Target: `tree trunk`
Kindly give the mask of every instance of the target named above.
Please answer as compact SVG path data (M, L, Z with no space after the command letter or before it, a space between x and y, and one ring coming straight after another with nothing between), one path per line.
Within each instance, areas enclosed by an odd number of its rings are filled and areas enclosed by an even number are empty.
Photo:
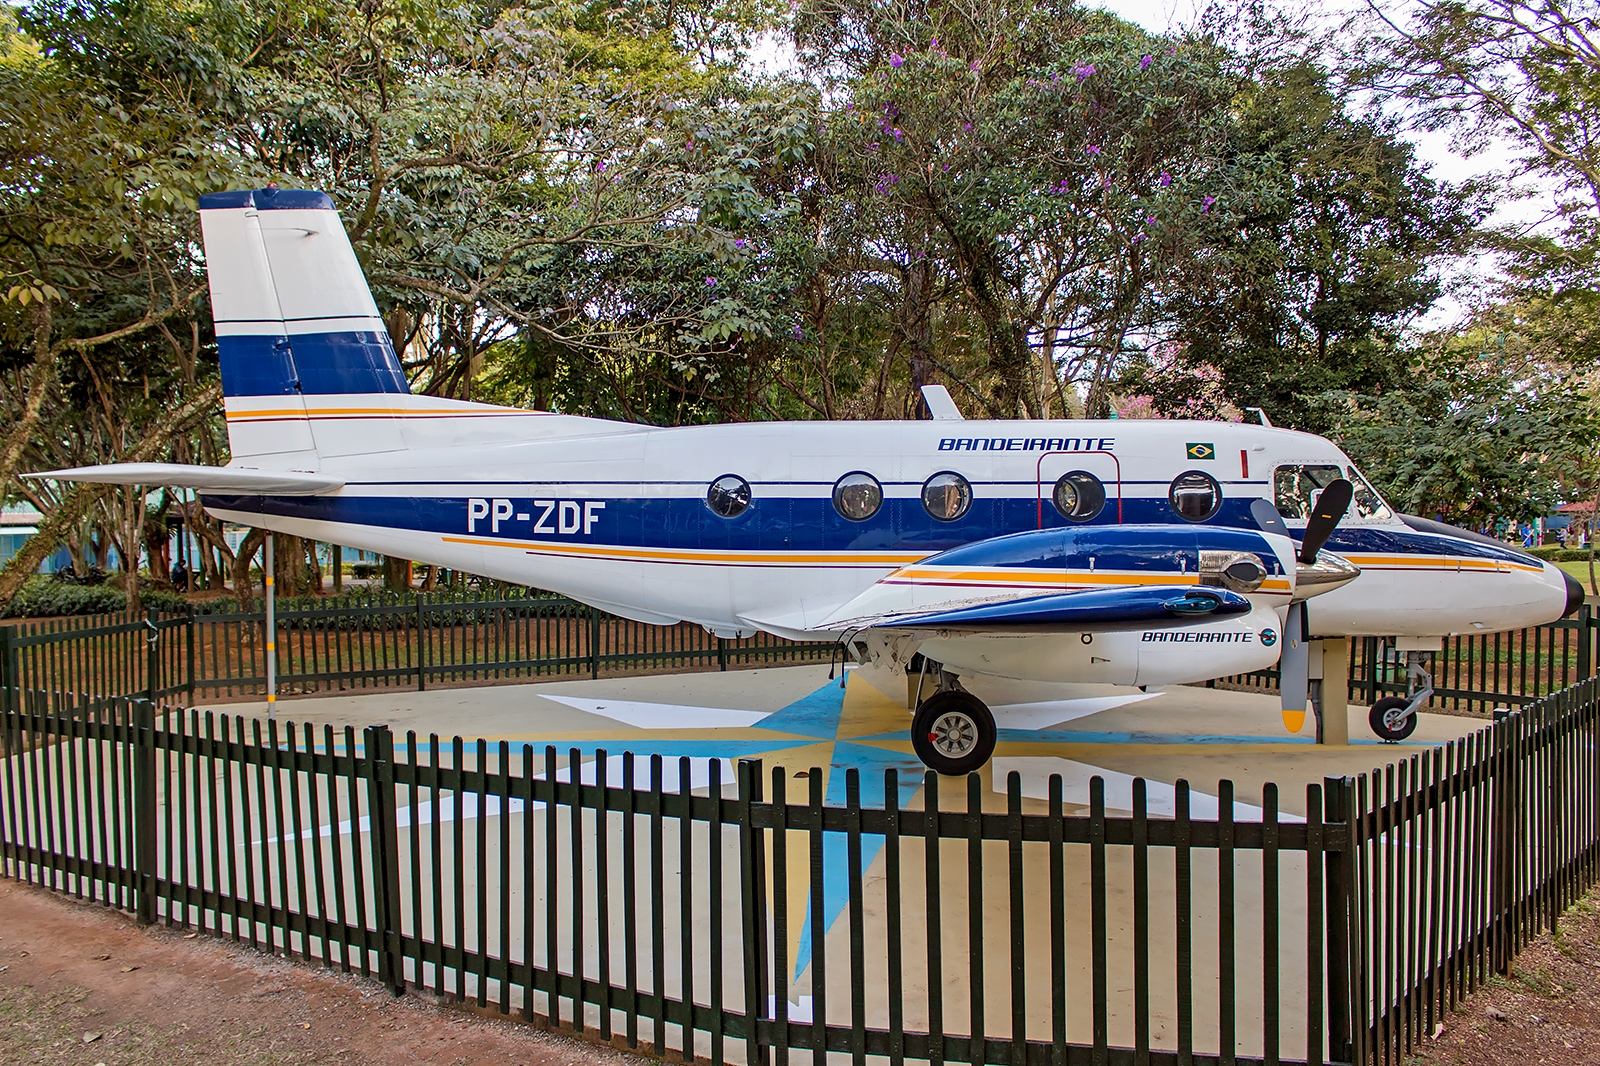
M307 561L306 574L309 594L318 595L322 593L324 584L322 567L319 555L319 542L312 540L306 540L307 554Z
M306 541L300 537L278 532L276 536L274 566L274 576L276 580L276 590L279 596L302 596L307 594L309 583L306 564Z
M386 588L397 591L407 591L412 588L413 578L413 564L411 560L402 559L390 556L384 556L384 580Z
M4 495L17 465L40 420L46 402L53 391L56 375L56 355L52 346L50 305L48 301L40 301L34 305L34 359L25 388L23 411L0 443L0 495Z
M167 591L173 588L170 578L171 566L171 543L170 536L163 517L159 516L145 522L145 550L152 589Z
M265 531L258 529L251 529L241 543L238 551L232 561L232 575L235 596L241 611L248 611L252 608L253 592L253 582L250 576L250 569L256 552L260 550L265 538Z
M145 496L140 486L123 486L122 491L122 527L118 545L127 601L126 608L130 613L141 613L143 608L139 583L139 562L145 513Z

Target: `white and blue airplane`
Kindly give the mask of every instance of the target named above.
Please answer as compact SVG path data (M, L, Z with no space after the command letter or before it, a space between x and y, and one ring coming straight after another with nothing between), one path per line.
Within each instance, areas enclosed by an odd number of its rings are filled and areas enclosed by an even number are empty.
M57 470L36 477L194 488L216 518L398 556L562 593L611 613L653 624L693 622L724 638L764 631L793 639L838 642L871 672L914 687L911 739L920 758L937 771L962 774L987 762L996 741L993 715L958 679L973 673L1043 681L1166 687L1282 665L1285 710L1306 710L1309 636L1397 636L1414 659L1412 693L1375 704L1370 721L1387 740L1407 737L1431 688L1420 655L1446 635L1514 629L1556 620L1582 603L1583 588L1554 566L1481 535L1391 511L1338 446L1321 437L1254 424L1177 421L966 421L942 387L925 389L930 421L754 423L664 428L413 395L333 204L323 192L268 189L203 195L200 205L232 458L226 468L144 463Z

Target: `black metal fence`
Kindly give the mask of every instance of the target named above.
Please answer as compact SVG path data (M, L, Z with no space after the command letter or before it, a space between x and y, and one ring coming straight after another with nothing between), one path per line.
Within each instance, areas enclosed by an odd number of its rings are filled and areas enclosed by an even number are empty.
M453 591L418 595L403 602L285 602L277 610L276 663L280 695L317 692L557 676L596 676L653 670L710 669L826 660L836 650L830 644L792 642L763 633L744 639L718 638L697 625L656 626L613 616L560 596L499 596ZM197 613L91 616L0 626L0 687L85 695L143 697L161 704L192 706L196 699L246 698L266 693L265 610Z
M1432 662L1435 690L1427 707L1485 714L1494 709L1524 705L1595 676L1600 659L1600 621L1590 604L1583 604L1574 615L1545 625L1496 633L1462 635L1444 638ZM1348 689L1352 703L1372 704L1385 695L1406 694L1406 664L1391 638L1359 637L1350 641ZM1259 691L1278 691L1278 670L1274 668L1220 679L1225 685Z
M74 703L8 693L0 790L0 872L57 890L383 981L649 1048L723 1061L788 1063L792 1053L997 1064L1399 1062L1455 1000L1508 962L1595 879L1600 803L1596 785L1600 687L1591 679L1460 740L1370 775L1309 785L1301 798L1265 786L1258 807L1242 804L1226 781L1214 793L1135 780L1126 795L1095 777L1084 804L1067 801L1062 780L899 778L846 775L843 803L827 804L823 772L661 760L344 729L286 726L117 699Z

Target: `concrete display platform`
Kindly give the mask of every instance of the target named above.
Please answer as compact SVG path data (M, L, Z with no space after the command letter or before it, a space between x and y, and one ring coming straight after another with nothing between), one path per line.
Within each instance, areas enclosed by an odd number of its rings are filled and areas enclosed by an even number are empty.
M861 770L865 803L874 780L880 793L882 770L896 766L904 779L919 781L924 768L911 751L907 709L851 672L846 689L821 665L734 671L557 681L500 686L299 697L277 702L279 719L344 727L387 723L399 738L414 730L424 743L435 734L443 746L453 737L556 747L562 756L576 746L590 759L596 749L695 760L756 758L797 772L819 766L826 776L830 801L843 799L843 770ZM1134 775L1152 781L1152 814L1160 784L1187 779L1195 789L1209 793L1222 778L1234 782L1238 799L1257 805L1265 782L1279 784L1283 810L1303 815L1304 787L1327 776L1366 771L1473 731L1482 720L1425 713L1406 744L1383 744L1369 733L1365 707L1348 707L1350 745L1316 745L1311 715L1296 734L1286 730L1274 695L1181 686L1149 691L1101 685L1053 685L975 677L966 685L993 708L1000 732L995 758L982 772L992 793L1003 793L1008 772L1020 772L1025 793L1042 799L1049 773L1064 775L1067 802L1086 805L1089 776L1105 776L1111 808ZM264 717L266 703L217 704L218 712Z

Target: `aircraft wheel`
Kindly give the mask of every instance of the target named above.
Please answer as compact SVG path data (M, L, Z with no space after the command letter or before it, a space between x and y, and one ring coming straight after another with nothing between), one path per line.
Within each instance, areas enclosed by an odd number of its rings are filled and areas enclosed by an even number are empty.
M992 715L983 702L965 691L947 690L934 693L920 704L913 719L911 734L914 750L923 763L941 775L962 776L978 769L991 758L996 744L996 726Z
M1392 696L1378 700L1371 708L1369 714L1369 723L1374 733L1381 739L1393 742L1403 741L1413 733L1417 725L1418 717L1415 713L1401 719L1398 715L1410 702L1406 697Z

